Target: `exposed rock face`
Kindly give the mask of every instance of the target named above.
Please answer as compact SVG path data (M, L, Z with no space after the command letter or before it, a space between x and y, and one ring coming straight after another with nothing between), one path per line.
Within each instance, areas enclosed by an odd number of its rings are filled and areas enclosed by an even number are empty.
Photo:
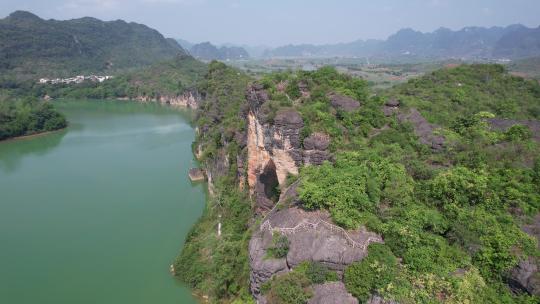
M390 300L386 300L381 297L377 295L372 295L374 296L371 296L367 303L368 304L398 304L397 302Z
M311 96L311 92L309 90L309 86L306 82L302 81L298 83L298 86L301 94L303 98L309 98Z
M331 159L330 153L326 151L330 141L329 137L323 134L315 134L307 139L307 148L302 148L300 133L304 125L303 120L299 113L293 109L284 109L277 112L272 123L266 122L266 117L259 108L270 98L262 86L256 84L247 88L246 96L250 108L247 115L248 125L247 139L246 143L248 152L247 179L251 194L255 197L259 211L269 210L274 204L269 195L276 187L284 184L288 174L298 175L298 168L303 164L320 164L325 160Z
M537 214L531 223L522 227L522 230L528 234L534 237L538 240L538 245L540 250L540 214Z
M216 179L222 176L226 175L230 167L229 158L226 152L227 151L219 150L216 156L210 161L206 163L206 175L208 183L208 190L210 195L213 196L214 194L214 183Z
M335 93L333 93L328 95L329 99L330 97L331 104L334 108L348 112L351 112L357 110L360 106L360 102L350 97L342 95Z
M204 172L202 169L198 168L191 168L188 173L188 175L191 181L201 181L205 179Z
M415 134L418 136L421 143L430 146L433 151L439 151L443 149L445 140L444 136L436 135L434 134L434 130L438 127L434 125L429 123L420 113L417 109L411 107L409 113L400 113L398 116L398 120L401 122L408 122L412 124L414 129Z
M152 97L143 95L135 97L134 100L141 102L157 102L163 104L167 104L173 106L190 108L197 109L202 98L197 93L191 92L185 92L184 94L176 96L172 95L162 95L158 97ZM117 98L120 100L126 100L129 98L125 97L126 98Z
M383 107L383 112L386 117L391 116L399 111L400 103L400 101L394 98L390 98L390 99L386 101Z
M494 118L492 119L488 119L488 122L492 128L492 129L501 131L505 131L514 125L518 124L526 126L530 129L534 140L540 142L540 121L534 120L516 120L506 119Z
M528 258L520 261L519 264L510 271L507 278L509 286L515 290L525 291L534 295L540 296L540 258L529 257ZM538 246L540 249L540 214L537 214L531 223L522 227L522 230L528 234L534 237L539 241Z
M258 299L264 298L260 293L260 286L274 275L288 271L304 261L312 261L322 263L331 269L341 273L346 266L365 257L367 253L367 246L373 242L383 242L381 237L362 228L348 231L332 224L328 212L308 212L294 207L271 213L263 222L259 230L253 235L249 246L251 270L251 292ZM272 246L272 233L278 233L286 236L289 241L289 250L286 257L282 259L266 259L266 250Z
M304 148L303 155L303 160L304 164L309 165L318 165L322 164L325 160L332 160L332 156L327 150L330 143L330 139L328 135L321 133L314 133L308 137L304 139L303 144Z
M530 258L520 261L516 267L512 269L510 273L508 278L509 284L513 289L522 290L534 295L540 296L540 275L538 272L538 261L536 261L534 257L528 257Z
M344 284L341 282L328 282L330 283L320 284L313 286L313 296L308 302L308 304L358 304L358 300L349 293L347 291Z

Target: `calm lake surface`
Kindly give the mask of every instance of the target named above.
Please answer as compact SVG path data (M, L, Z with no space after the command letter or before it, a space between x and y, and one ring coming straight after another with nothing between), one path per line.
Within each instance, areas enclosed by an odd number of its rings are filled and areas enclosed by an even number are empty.
M56 105L67 117L70 122L69 129L37 137L10 141L0 143L0 303L12 304L27 303L116 303L196 303L189 291L170 275L169 266L179 251L189 230L203 212L205 196L205 184L192 185L187 177L187 170L194 165L191 147L195 132L189 125L189 113L158 106L106 101L55 101Z

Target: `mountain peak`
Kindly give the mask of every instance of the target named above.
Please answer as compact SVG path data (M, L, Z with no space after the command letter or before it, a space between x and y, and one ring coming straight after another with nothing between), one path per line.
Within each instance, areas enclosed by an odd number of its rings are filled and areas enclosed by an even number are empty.
M10 14L8 18L12 20L28 20L41 21L42 19L36 15L30 12L26 11L19 10Z

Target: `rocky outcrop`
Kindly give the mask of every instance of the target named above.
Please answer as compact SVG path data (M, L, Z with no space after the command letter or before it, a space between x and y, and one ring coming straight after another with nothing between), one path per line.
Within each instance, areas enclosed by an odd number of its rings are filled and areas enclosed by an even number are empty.
M297 111L291 108L279 110L271 122L261 108L269 99L268 94L261 85L256 84L249 87L246 92L246 96L249 106L249 110L247 115L248 127L246 144L247 148L247 181L252 195L255 199L258 210L263 211L271 209L275 202L271 198L272 194L276 187L283 186L288 174L296 175L300 166L304 164L319 164L332 158L327 149L330 142L330 137L323 134L314 134L306 139L302 148L300 133L304 125L303 119Z
M313 286L313 296L308 302L308 304L358 304L358 300L351 295L346 289L344 284L341 282L330 282L323 284L318 284Z
M391 116L399 111L400 103L400 101L394 98L390 98L390 99L386 101L383 107L383 112L386 117Z
M536 257L528 257L520 261L517 266L510 270L507 276L508 283L511 288L517 291L524 291L530 294L540 296L540 258ZM540 214L537 214L529 224L523 226L522 230L538 240L538 247L540 250Z
M206 162L206 169L205 174L207 178L209 195L214 196L214 184L216 180L220 177L225 176L230 168L229 155L222 149L217 152L217 154L212 159Z
M191 168L190 170L189 168L188 175L189 177L192 182L198 181L202 181L205 179L204 172L202 169L198 168Z
M538 260L532 256L528 258L520 261L517 266L512 269L509 274L508 278L508 282L511 288L515 290L519 290L528 292L530 294L540 296L540 275L538 272Z
M444 148L445 138L440 135L436 135L434 132L437 126L429 123L421 114L417 109L411 108L408 113L402 113L398 114L398 120L403 123L411 123L414 129L414 133L418 136L421 143L429 146L434 151L440 151Z
M367 304L397 304L399 303L392 300L386 300L381 297L377 295L372 295L368 301L367 300Z
M332 93L327 96L330 98L331 104L334 108L338 110L342 110L347 112L351 112L357 110L360 106L360 102L350 97L343 95L335 93Z
M382 238L378 235L367 231L363 228L355 230L345 230L333 224L327 212L320 211L314 212L308 212L295 207L271 212L263 222L258 231L254 233L249 245L249 250L251 270L251 292L258 299L265 298L260 293L260 286L274 275L287 272L304 261L318 262L341 274L347 265L366 257L368 245L373 242L382 242ZM267 251L272 245L272 236L277 233L286 236L289 242L289 250L285 258L279 259L268 258Z
M327 212L307 212L297 207L299 203L297 190L299 180L285 189L288 174L297 175L300 167L306 165L319 165L328 160L332 162L333 158L329 150L331 139L326 133L313 133L302 140L301 133L305 123L300 114L293 108L280 109L275 114L269 113L264 104L269 101L269 96L262 86L256 84L248 87L245 93L249 108L246 115L248 125L246 138L247 158L246 163L238 162L239 172L247 166L247 183L259 213L267 213L261 225L253 234L249 244L251 291L259 303L267 303L260 291L261 285L276 275L287 273L304 261L318 262L337 272L340 276L347 265L360 260L367 254L367 246L372 242L383 242L381 237L364 229L347 231L333 224ZM357 303L356 299L347 293L342 281L313 286L314 296L309 303ZM267 252L273 245L273 237L276 233L288 237L289 249L286 257L278 259L269 257ZM334 106L342 110L349 111L356 109L361 105L358 101L336 94ZM276 208L277 193L276 188L282 189L278 204L281 208ZM309 93L307 84L302 84L303 95ZM285 90L286 82L280 85Z
M327 150L329 146L330 142L330 137L323 133L314 133L308 137L304 139L303 144L304 149L303 154L303 160L304 164L309 165L319 165L328 160L332 160L332 155Z
M518 124L525 126L529 128L532 134L532 138L540 143L540 121L536 120L516 120L496 118L488 119L489 124L493 130L502 131L507 131L511 127Z
M133 98L133 100L144 103L151 102L155 102L168 105L179 107L183 107L188 108L197 109L202 98L197 93L191 92L186 92L181 95L163 95L156 97L141 95ZM121 97L117 100L129 100L129 97Z

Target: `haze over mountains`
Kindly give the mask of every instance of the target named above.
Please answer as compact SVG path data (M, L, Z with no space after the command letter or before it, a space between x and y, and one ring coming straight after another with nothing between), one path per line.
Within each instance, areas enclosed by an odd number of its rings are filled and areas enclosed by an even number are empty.
M106 22L88 17L63 21L53 20L45 20L31 13L23 11L16 11L0 21L0 70L44 76L58 76L84 72L110 72L124 69L150 65L154 63L190 54L194 57L205 61L214 60L238 60L250 58L297 57L364 57L388 59L427 60L435 60L453 58L469 60L498 59L516 59L540 56L540 27L528 28L522 25L513 25L505 27L467 27L457 31L442 28L430 33L424 33L410 29L403 29L392 35L386 40L359 40L347 43L316 45L309 44L289 45L273 48L241 46L231 44L216 46L208 42L194 44L184 40L167 39L157 31L142 24L130 23L120 20Z
M433 32L425 33L408 28L400 30L385 40L357 40L352 42L344 43L318 45L310 44L294 44L264 49L246 46L240 46L249 53L250 57L260 57L264 58L283 57L297 58L302 57L375 57L398 58L402 57L432 59L441 59L456 58L469 60L482 59L513 59L540 56L540 27L534 28L528 28L519 24L504 27L468 27L455 31L445 28L440 28ZM191 51L196 57L200 50ZM212 59L226 59L214 55ZM189 48L195 46L188 43ZM203 54L201 58L207 59Z
M198 44L192 45L189 49L189 53L193 56L198 59L205 60L233 60L248 59L250 56L244 48L235 46L222 46L218 48L209 42L204 42Z
M348 43L320 45L303 44L299 45L288 45L269 50L264 53L263 57L362 57L366 56L387 57L412 56L437 59L446 58L478 59L485 58L508 58L512 59L536 56L540 55L540 28L528 28L522 25L512 25L505 27L493 27L489 28L477 27L466 27L458 31L442 28L430 33L423 33L409 28L403 29L392 35L386 40L359 40Z

